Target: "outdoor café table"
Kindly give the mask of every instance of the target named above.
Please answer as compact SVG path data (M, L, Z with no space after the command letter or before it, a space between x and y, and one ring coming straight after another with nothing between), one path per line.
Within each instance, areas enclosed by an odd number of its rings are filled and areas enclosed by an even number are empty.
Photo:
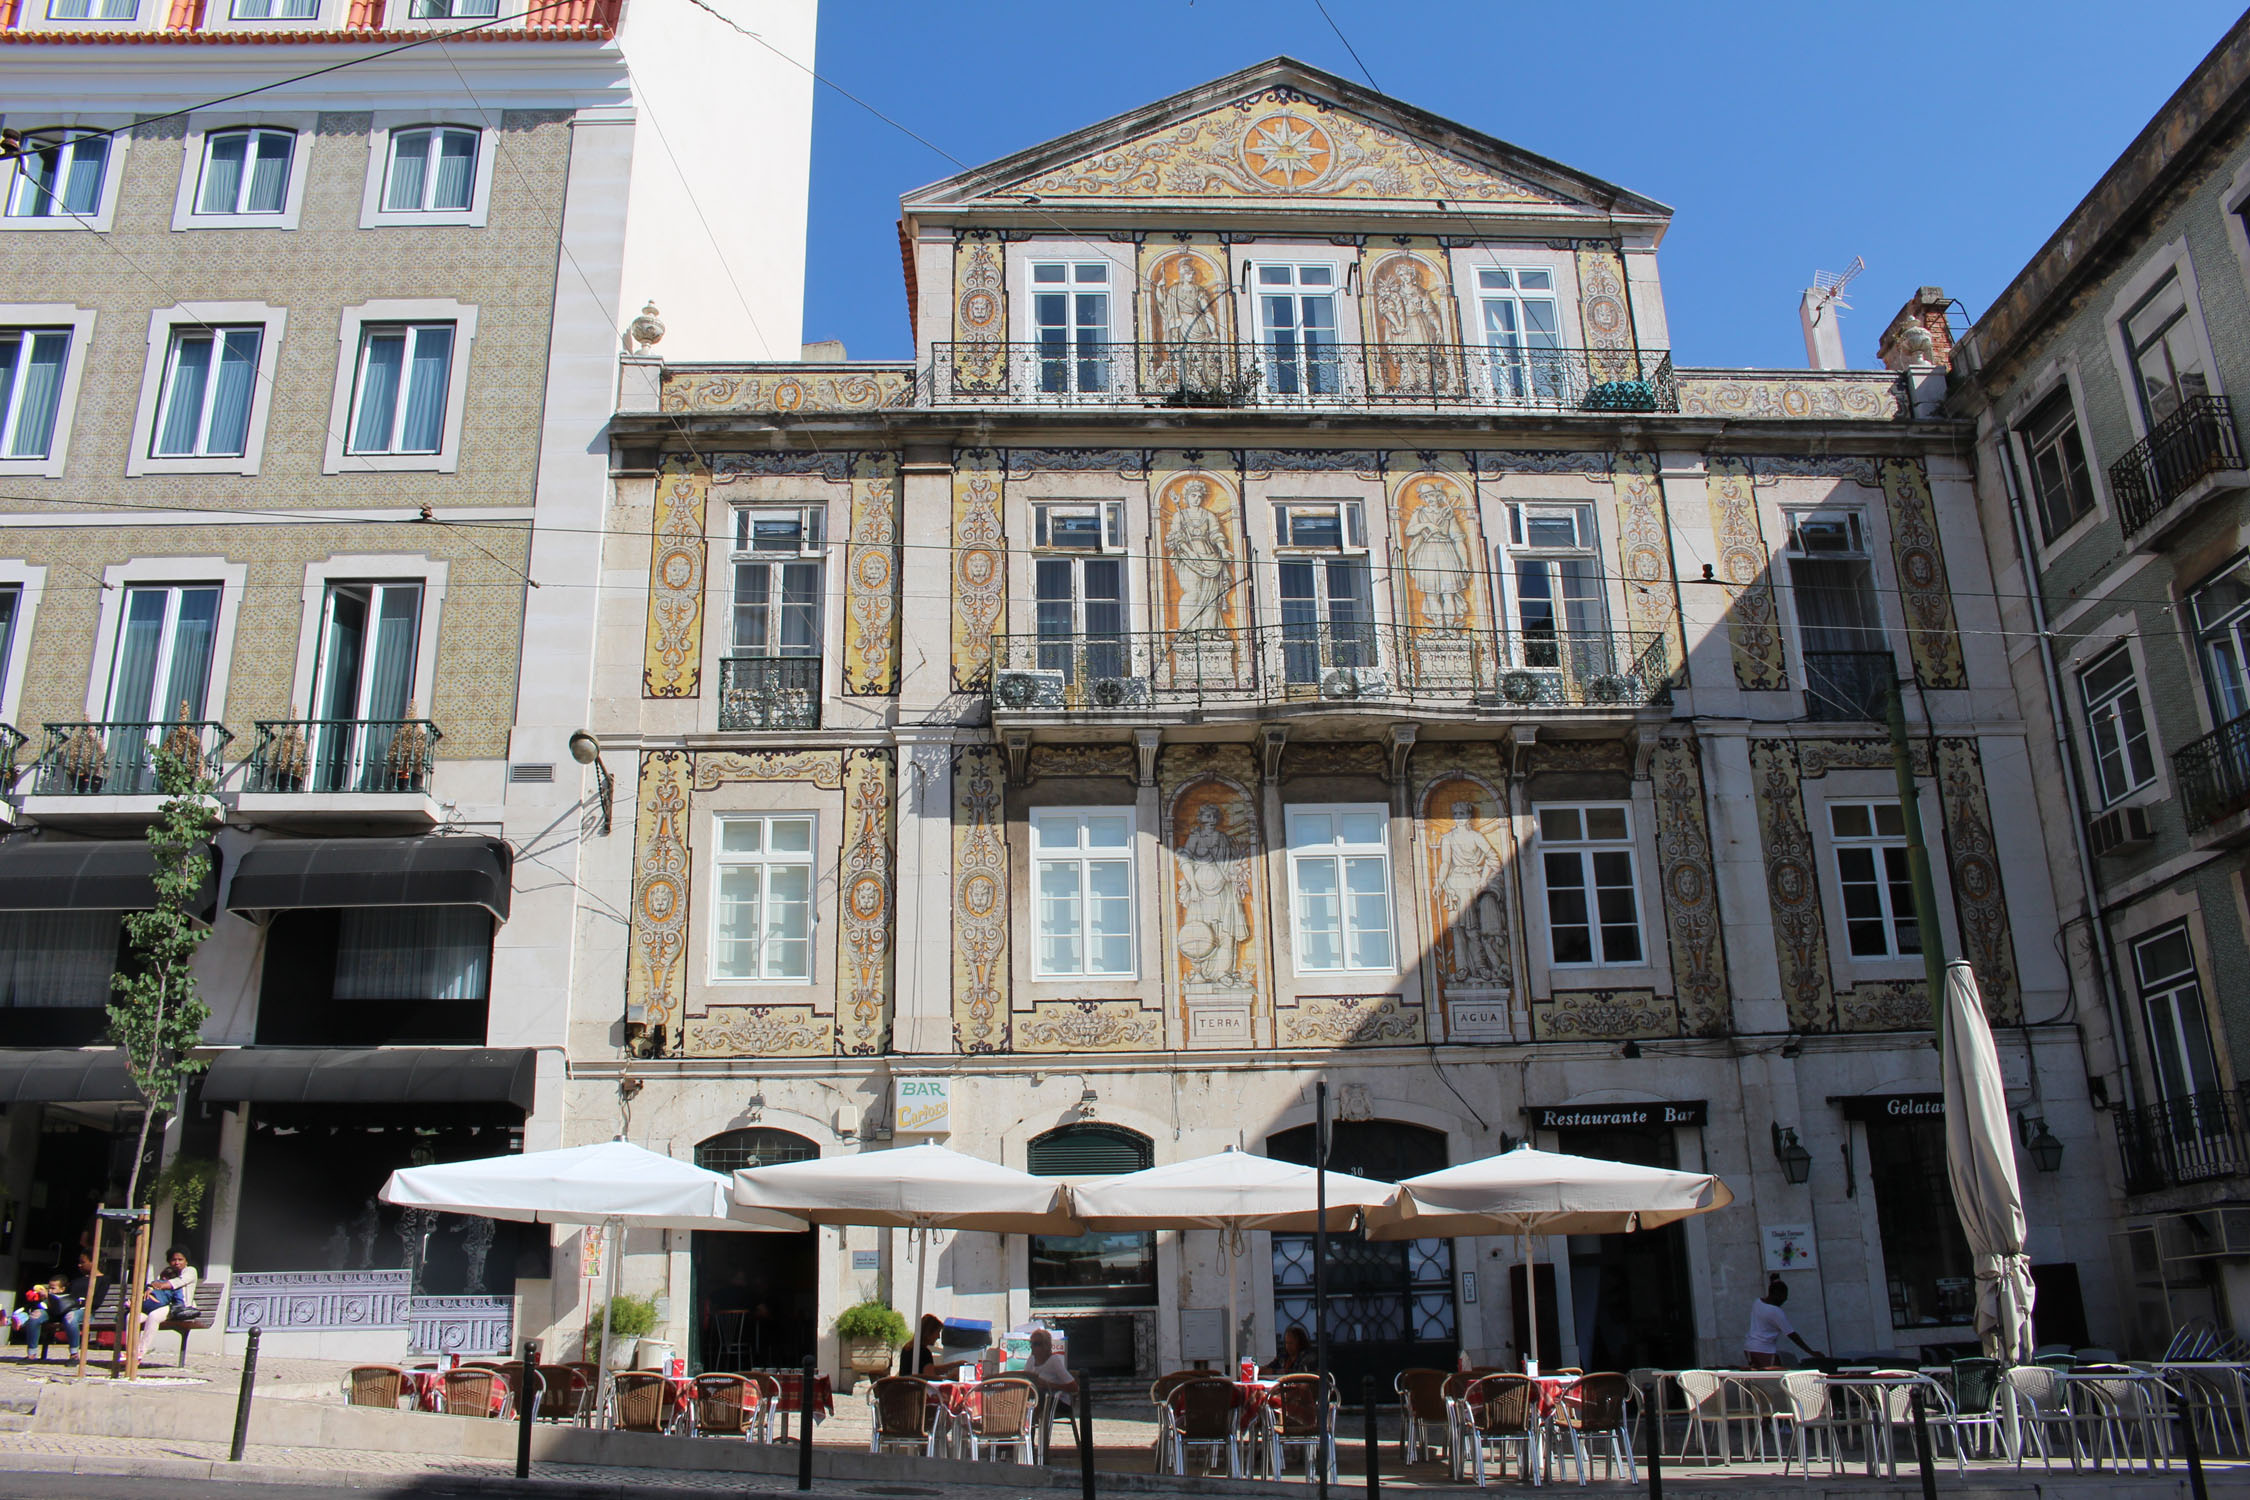
M1274 1380L1261 1377L1245 1381L1238 1378L1232 1382L1236 1392L1236 1406L1238 1430L1251 1449L1246 1468L1253 1469L1262 1463L1266 1448L1260 1440L1264 1426L1277 1419Z
M1868 1476L1876 1476L1878 1463L1884 1464L1888 1476L1895 1479L1897 1470L1895 1447L1892 1441L1890 1395L1895 1391L1917 1385L1935 1387L1935 1382L1922 1372L1879 1371L1827 1377L1825 1383L1831 1395L1831 1411L1834 1416L1839 1392L1851 1405L1850 1413L1862 1429L1865 1468Z
M976 1417L981 1411L982 1382L977 1380L934 1380L930 1382L930 1402L938 1408L933 1417L937 1425L936 1446L942 1452L955 1456L965 1447Z
M760 1368L745 1373L769 1376L777 1382L779 1389L776 1411L782 1413L796 1413L802 1410L801 1391L804 1375L801 1368ZM816 1422L824 1420L834 1410L834 1398L831 1378L825 1373L816 1376L814 1388L814 1416ZM780 1436L794 1439L797 1430L795 1424L782 1424Z

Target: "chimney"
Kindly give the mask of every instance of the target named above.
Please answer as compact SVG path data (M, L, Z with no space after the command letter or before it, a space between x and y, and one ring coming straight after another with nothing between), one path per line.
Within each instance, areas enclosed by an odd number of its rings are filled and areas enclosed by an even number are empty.
M1903 307L1884 332L1877 353L1879 361L1890 370L1903 371L1915 368L1949 370L1952 360L1952 340L1946 316L1950 301L1941 287L1923 285Z
M1808 367L1817 370L1840 370L1847 367L1840 327L1839 313L1844 304L1834 290L1815 287L1804 290L1800 305L1800 317L1807 353Z

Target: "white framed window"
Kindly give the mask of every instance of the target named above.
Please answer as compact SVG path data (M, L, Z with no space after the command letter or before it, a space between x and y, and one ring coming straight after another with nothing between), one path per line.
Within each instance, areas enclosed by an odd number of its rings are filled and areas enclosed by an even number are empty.
M151 315L149 350L139 406L138 437L127 456L127 473L257 473L286 313L283 309L253 303L190 303L159 310Z
M2145 425L2153 428L2194 399L2211 393L2212 379L2200 336L2190 316L2186 288L2176 268L2166 273L2124 318L2122 328L2136 396Z
M1258 330L1267 392L1280 395L1334 395L1342 389L1342 372L1338 361L1337 276L1333 263L1260 262L1255 266Z
M232 0L230 14L234 20L315 19L319 15L320 0Z
M76 322L63 326L0 326L0 472L60 474L59 452L64 440L64 420L77 368L82 364L81 338Z
M1526 502L1507 505L1507 534L1501 568L1514 637L1510 654L1515 665L1533 668L1556 668L1568 664L1581 673L1617 670L1609 661L1615 650L1608 634L1599 538L1591 507L1572 504Z
M1101 392L1111 389L1110 350L1112 323L1109 261L1098 260L1034 261L1027 266L1030 341L1037 347L1036 386L1042 393Z
M2214 724L2224 725L2250 712L2250 558L2238 556L2188 594Z
M1284 681L1293 684L1320 684L1344 697L1375 689L1381 662L1374 630L1371 577L1362 502L1335 502L1275 502L1273 509L1276 549L1275 571Z
M48 128L22 128L24 150L12 161L0 164L8 174L5 208L0 224L11 229L110 229L124 145L130 133L121 129L115 133L68 126Z
M1037 931L1036 972L1041 979L1130 978L1135 975L1133 813L1128 807L1038 809L1031 814Z
M138 0L49 0L47 15L52 20L84 20L131 21L138 15Z
M2129 646L2122 642L2079 671L2078 680L2087 720L2096 782L2103 808L2112 805L2155 779L2154 751L2143 696Z
M1828 803L1831 839L1839 886L1848 952L1854 957L1876 959L1918 957L1922 950L1915 914L1901 805L1895 801L1853 801Z
M2201 989L2193 944L2185 921L2131 942L2135 978L2149 1041L2150 1064L2162 1099L2178 1106L2195 1097L2215 1094L2222 1086ZM2214 1107L2210 1119L2200 1124L2212 1134L2222 1127L2220 1111ZM2176 1123L2180 1135L2187 1136L2200 1123L2186 1117Z
M1302 974L1330 972L1390 973L1395 971L1389 850L1386 838L1387 809L1377 803L1289 806L1285 815L1292 896L1291 913L1296 970Z
M421 20L494 18L499 15L498 0L411 0L409 19Z
M2094 509L2097 503L2095 487L2070 388L2067 381L2032 409L2016 426L2016 438L2022 445L2043 541L2051 546Z
M101 717L110 722L169 723L179 719L200 720L206 715L221 614L222 587L214 583L136 585L124 591L106 707Z
M303 153L313 149L318 117L311 114L267 115L218 112L192 115L186 137L181 180L175 198L172 228L176 231L249 228L294 229L298 225L308 172Z
M1641 966L1647 962L1642 936L1630 805L1620 803L1540 805L1535 810L1551 964L1555 967Z
M1082 670L1091 679L1120 678L1127 676L1125 520L1123 502L1035 503L1032 507L1034 556L1032 560L1035 631L1040 638L1039 669L1062 672L1066 683L1074 683Z
M44 589L47 568L18 559L0 558L0 592L7 593L6 609L8 620L5 640L0 640L0 723L15 723L22 697L30 641Z
M732 655L750 657L819 657L823 652L825 506L743 507L734 511L731 559L733 570Z
M497 145L497 132L483 126L403 112L378 112L375 116L360 221L361 227L483 226L487 220Z
M1504 403L1560 404L1569 390L1560 352L1562 332L1553 271L1547 267L1476 267L1476 326L1486 351L1485 381L1492 395Z
M448 299L373 301L345 309L339 325L340 356L324 472L397 471L457 471L477 310Z
M715 831L714 927L711 972L713 981L805 984L812 979L812 949L815 816L806 813L728 814L717 815Z

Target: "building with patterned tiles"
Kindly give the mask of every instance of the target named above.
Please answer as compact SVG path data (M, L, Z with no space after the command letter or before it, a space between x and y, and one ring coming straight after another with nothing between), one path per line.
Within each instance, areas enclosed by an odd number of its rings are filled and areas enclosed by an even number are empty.
M229 1340L262 1326L280 1351L399 1358L415 1343L506 1348L519 1295L551 1277L547 1238L464 1218L400 1215L374 1199L395 1166L560 1142L580 837L602 821L569 737L584 727L617 349L664 337L652 300L692 325L671 347L797 356L811 84L785 57L682 8L602 0L23 0L0 7L0 120L25 146L0 172L0 892L0 1276L10 1292L73 1266L96 1204L124 1199L138 1112L104 1016L124 910L149 903L154 744L192 741L222 811L197 969L211 1012L199 1076L147 1160L212 1183L200 1214L160 1201L156 1232L230 1293L218 1315ZM770 43L810 58L814 4L771 6ZM754 163L729 152L719 117L767 143ZM752 280L750 298L723 290L722 263ZM675 230L706 199L708 237Z
M1972 1343L1973 1269L1946 1196L1936 1064L1884 703L1898 674L1946 948L1977 967L2013 1101L2061 1144L2070 1172L2023 1170L2048 1338L2113 1337L2108 1179L2079 1040L2103 1021L2076 1003L2058 951L2025 733L1956 422L1933 370L1715 370L1674 363L1658 269L1664 205L1292 61L1274 60L904 196L902 236L917 355L899 364L623 361L591 723L621 786L614 834L585 860L586 940L572 992L568 1138L630 1137L720 1167L930 1139L1039 1173L1103 1173L1235 1147L1304 1158L1318 1080L1338 1103L1337 1161L1388 1178L1530 1143L1721 1173L1736 1205L1663 1231L1541 1246L1547 1359L1590 1367L1733 1363L1754 1301L1777 1271L1814 1346L1908 1357ZM996 1322L1059 1321L1080 1369L1137 1378L1223 1353L1230 1300L1251 1348L1310 1318L1305 1241L1252 1234L1231 1299L1213 1234L945 1238L927 1269L936 1311ZM635 1243L624 1275L667 1300L668 1335L710 1368L838 1354L829 1320L866 1295L909 1304L919 1271L905 1238L856 1229ZM1513 1243L1345 1241L1330 1329L1344 1376L1527 1353Z

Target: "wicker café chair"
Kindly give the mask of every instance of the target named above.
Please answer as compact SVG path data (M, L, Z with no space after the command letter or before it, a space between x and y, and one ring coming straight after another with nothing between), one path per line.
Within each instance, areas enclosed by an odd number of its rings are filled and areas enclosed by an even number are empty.
M937 1428L933 1419L936 1409L929 1382L912 1376L887 1376L876 1380L871 1387L872 1423L870 1453L879 1453L896 1448L919 1450L925 1457L934 1456Z
M654 1371L625 1371L615 1375L613 1389L617 1428L622 1431L661 1433L667 1430L670 1404L668 1383L662 1374Z
M1171 1471L1176 1476L1187 1476L1189 1450L1201 1448L1208 1454L1217 1449L1225 1452L1229 1477L1242 1477L1245 1440L1238 1421L1239 1393L1233 1383L1218 1379L1185 1382L1175 1387L1170 1394L1171 1415L1169 1429Z
M577 1368L569 1365L539 1364L534 1368L539 1396L535 1419L541 1421L574 1423L582 1420L592 1387Z
M758 1387L746 1377L733 1374L705 1374L695 1378L695 1424L698 1435L748 1438L757 1427L760 1401Z
M500 1375L496 1370L458 1368L443 1372L441 1379L442 1409L449 1414L488 1418L500 1415L500 1403L494 1398L502 1388Z
M1400 1449L1402 1461L1411 1463L1419 1459L1424 1452L1434 1448L1443 1452L1448 1446L1450 1418L1445 1389L1449 1372L1434 1368L1408 1368L1395 1377L1394 1388L1400 1399L1401 1423Z
M1539 1414L1537 1383L1522 1375L1494 1375L1476 1379L1460 1399L1463 1416L1461 1435L1477 1486L1483 1486L1486 1449L1498 1449L1498 1467L1504 1469L1510 1446L1516 1449L1520 1475L1530 1480Z
M781 1406L783 1391L780 1381L773 1375L761 1372L748 1372L742 1377L755 1388L758 1399L748 1440L763 1443L786 1439L788 1435Z
M1629 1484L1638 1484L1630 1425L1633 1389L1625 1374L1598 1373L1581 1377L1556 1410L1558 1432L1569 1442L1569 1456L1576 1464L1580 1485L1587 1483L1594 1446L1606 1445L1605 1476L1613 1480L1622 1466Z
M405 1384L405 1373L400 1367L384 1365L368 1365L351 1368L347 1378L347 1403L354 1406L396 1409L400 1406Z
M1169 1459L1173 1416L1170 1395L1181 1386L1200 1381L1215 1381L1227 1383L1224 1377L1213 1371L1191 1369L1169 1372L1158 1377L1151 1385L1149 1399L1157 1409L1157 1431L1152 1448L1152 1466L1155 1473L1164 1473Z
M1265 1434L1271 1476L1278 1480L1284 1472L1289 1448L1302 1448L1306 1455L1306 1482L1315 1480L1315 1463L1325 1464L1330 1484L1337 1483L1336 1421L1339 1402L1333 1383L1327 1385L1325 1397L1329 1407L1324 1454L1321 1450L1322 1433L1317 1402L1322 1398L1321 1377L1311 1372L1283 1375L1274 1383L1273 1402Z
M1000 1377L984 1381L977 1388L977 1403L967 1420L967 1436L970 1459L998 1456L1003 1450L1014 1449L1017 1463L1035 1463L1035 1420L1039 1407L1039 1389L1033 1381L1019 1377Z

